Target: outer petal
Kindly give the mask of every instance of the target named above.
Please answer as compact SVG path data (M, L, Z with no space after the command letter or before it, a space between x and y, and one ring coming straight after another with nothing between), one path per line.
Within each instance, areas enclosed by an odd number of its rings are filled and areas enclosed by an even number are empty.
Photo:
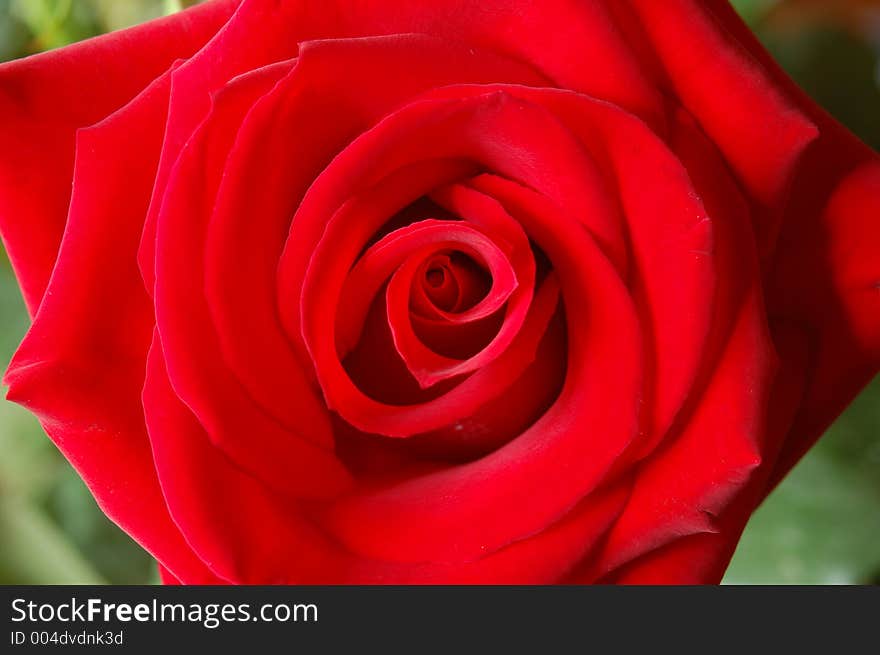
M738 40L697 0L671 0L661 3L654 0L630 0L668 78L668 84L724 154L733 170L758 204L769 212L755 221L760 253L771 250L778 228L779 212L794 170L804 150L817 136L817 128L790 96Z
M788 435L772 481L778 481L807 450L880 368L880 158L820 108L783 72L725 0L707 0L706 5L725 28L761 65L776 87L785 91L818 128L818 138L806 153L794 176L790 191L791 199L782 219L776 254L766 280L768 309L774 325L784 325L786 333L799 332L799 339L809 341L805 360L796 364L807 371L801 384L807 385L800 412Z
M10 386L9 398L36 413L49 435L79 472L105 512L175 574L206 581L211 577L187 546L168 515L157 481L139 399L153 319L149 300L143 288L134 259L159 151L170 80L167 73L144 91L134 102L94 127L77 133L76 177L69 219L53 276L30 331L14 357L6 378Z
M67 214L74 160L74 142L77 129L96 123L127 103L153 80L167 70L176 59L187 57L200 48L229 16L237 0L215 0L176 15L0 66L0 196L0 231L19 279L30 313L35 313L45 290L56 258Z
M294 504L282 503L254 478L243 473L211 445L205 433L174 394L164 373L159 341L154 343L149 360L150 371L143 396L159 473L172 513L193 547L219 576L238 583L398 583L539 583L560 578L595 547L619 513L629 491L629 479L599 490L589 501L579 504L569 515L546 530L465 564L405 563L372 559L349 551L313 527ZM177 576L184 583L198 582L184 575Z
M800 226L786 227L782 234L774 273L769 283L768 304L774 323L796 327L810 342L804 383L806 387L797 419L789 434L774 478L777 482L797 461L880 369L880 160L869 162L838 178L839 182L825 199L816 199L815 190L827 186L823 160L815 159L821 170L812 169L804 174L801 196L795 206L803 210L792 215L807 218ZM818 216L814 213L817 206L822 208ZM818 202L810 207L810 200Z
M673 540L690 534L717 531L713 521L745 487L753 470L761 463L770 384L775 373L775 355L770 344L759 298L754 293L744 305L732 338L707 389L686 425L667 448L660 450L640 468L635 487L625 512L610 534L599 566L602 571L614 568Z
M600 574L615 569L603 581L690 583L718 581L750 513L762 496L801 395L803 343L797 334L776 332L770 341L760 289L757 260L746 205L729 176L720 154L684 111L679 113L670 141L689 171L716 228L715 260L720 282L713 312L713 331L704 354L705 387L683 414L675 436L642 465L628 506L607 540L602 557L594 564Z
M800 381L804 373L802 366L805 343L797 333L788 332L774 334L776 341L785 345L780 349L781 367L770 394L762 450L762 467L751 472L748 483L742 487L720 515L705 513L702 528L695 524L696 532L682 536L646 553L600 579L601 583L632 584L715 584L721 580L743 530L755 507L763 498L782 444L776 437L788 430L801 395ZM571 582L590 582L594 578L574 577Z

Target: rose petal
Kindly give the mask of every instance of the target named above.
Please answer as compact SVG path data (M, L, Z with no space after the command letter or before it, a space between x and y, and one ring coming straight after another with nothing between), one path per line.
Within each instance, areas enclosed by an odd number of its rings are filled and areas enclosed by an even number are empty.
M768 289L768 303L775 321L795 324L810 339L809 368L801 411L786 440L785 450L775 475L776 482L791 468L880 369L880 188L880 161L868 162L839 177L826 175L829 158L813 160L817 164L804 170L803 197L795 204L793 216L805 219L797 226L786 227L780 239L777 265ZM834 187L828 196L829 179Z
M639 339L635 315L628 295L616 271L575 218L564 213L545 198L517 184L498 178L497 186L506 194L500 199L553 262L562 286L569 332L568 378L556 403L535 424L516 439L481 460L428 474L379 490L357 490L332 505L323 520L351 548L366 555L406 561L464 562L550 525L590 492L631 442L638 427L637 398L641 370L638 350L632 347Z
M603 169L613 173L614 186L605 191L619 206L611 215L619 213L628 231L632 252L631 269L618 265L626 275L644 321L647 353L653 359L649 395L645 399L651 408L641 441L643 450L648 451L662 440L691 389L704 356L703 350L713 313L713 298L718 284L713 252L713 226L689 178L689 172L669 149L644 123L612 106L581 95L565 91L491 85L489 89L498 89L546 108L562 121ZM429 94L435 98L452 98L486 93L486 87L448 87ZM601 241L606 252L617 262L616 247ZM725 181L729 176L722 170Z
M762 466L748 473L748 481L726 504L722 512L702 506L707 513L702 520L694 516L684 536L676 537L654 550L642 538L642 544L648 548L646 553L599 579L600 583L632 584L715 584L720 582L747 522L756 507L768 492L768 484L782 445L777 436L786 432L790 427L802 395L805 366L804 352L808 344L797 331L784 330L773 334L775 342L781 344L779 351L781 365L768 401L761 446ZM597 575L599 558L585 569L577 572L568 581L573 583L594 582ZM673 518L669 512L662 512L666 520ZM679 514L679 518L688 515L686 511ZM707 496L697 503L705 503ZM669 533L670 525L664 530Z
M281 63L239 79L215 96L212 112L185 148L171 179L157 224L156 283L155 292L156 318L172 386L199 419L213 442L244 468L286 494L314 496L335 493L349 483L349 476L332 452L332 438L327 414L300 371L294 370L286 382L290 403L296 406L301 418L296 433L285 428L255 404L223 361L203 292L203 233L229 147L244 114L251 105L254 95L269 89L286 69Z
M463 314L471 321L487 317L499 310L513 297L522 298L524 294L515 292L520 288L517 272L504 254L488 237L465 222L428 220L415 223L390 234L366 252L349 276L350 285L342 290L341 305L351 309L355 298L365 298L367 302L358 302L362 315L357 312L342 321L350 325L362 324L371 299L391 274L386 294L388 319L396 349L413 375L424 389L444 379L472 372L489 362L510 343L521 326L531 298L531 291L525 296L526 302L518 302L515 309L508 308L504 325L491 343L467 360L459 360L439 355L423 344L414 331L410 316L410 296L413 278L427 256L438 250L458 250L483 261L493 279L491 290L479 303Z
M236 3L228 0L216 0L181 13L49 52L3 64L0 68L0 145L4 154L0 162L0 230L31 315L35 314L52 272L66 221L74 161L75 136L78 129L96 123L122 107L170 67L176 59L189 56L203 45L228 17Z
M778 233L782 205L786 199L793 173L806 147L815 140L818 133L816 126L781 85L777 84L764 67L725 28L727 21L721 22L700 3L693 0L673 0L659 4L653 0L632 0L631 4L639 15L642 25L666 71L670 84L681 101L724 154L733 169L749 192L767 211L754 215L760 255L767 257L771 252Z
M295 69L251 109L227 163L206 236L206 294L225 360L256 402L285 425L296 426L302 420L296 407L288 402L287 378L308 362L298 330L285 332L279 324L279 316L288 323L298 323L300 287L276 289L277 264L296 208L312 181L342 148L397 105L435 85L443 85L461 79L472 81L499 79L536 84L543 79L523 65L478 50L421 35L396 35L385 37L302 43ZM290 342L298 347L291 353Z
M156 168L169 89L169 74L164 74L124 108L92 127L78 131L74 188L67 225L52 280L32 326L13 359L5 378L10 387L8 398L25 406L39 417L48 434L80 474L105 513L131 535L169 569L194 581L208 581L212 577L191 551L168 515L155 473L139 399L154 316L134 261L143 217L153 184L149 172Z
M526 126L524 119L526 112L517 113L506 106L506 93L490 96L426 102L410 105L366 133L345 150L312 185L296 213L279 267L279 305L285 326L293 340L299 329L299 317L292 314L285 299L295 296L302 287L308 263L323 233L326 219L349 198L396 170L413 162L453 158L477 161L490 168L496 168L515 179L520 179L552 197L592 228L609 250L621 254L623 247L617 216L603 192L604 185L594 165L571 135L550 114L541 112L537 124ZM509 130L516 134L516 141L510 142ZM614 258L619 265L622 254ZM496 113L501 120L494 122Z
M784 90L819 129L819 138L806 154L792 184L792 199L779 228L779 252L769 277L767 299L772 322L786 324L786 332L798 331L812 340L807 381L809 390L803 400L801 413L786 440L787 444L773 477L775 485L880 369L880 312L877 308L880 278L880 230L877 223L880 174L877 155L833 119L786 75L726 1L709 0L706 5L760 64L776 86Z
M522 370L514 369L508 372L507 378L514 381L506 388L485 400L473 414L437 430L411 437L404 442L409 451L423 457L438 458L446 461L459 462L471 460L484 456L499 448L526 430L552 406L561 391L565 376L567 356L567 338L563 311L560 305L543 334L533 360L516 353L531 335L539 333L528 319L523 330L511 346L510 358L515 361L519 356ZM559 285L552 274L544 283L536 298L537 307L534 311L543 312L544 295Z

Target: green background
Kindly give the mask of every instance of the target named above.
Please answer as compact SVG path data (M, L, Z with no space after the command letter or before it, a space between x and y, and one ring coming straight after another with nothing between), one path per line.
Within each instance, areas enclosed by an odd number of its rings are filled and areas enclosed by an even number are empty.
M880 383L875 381L753 516L725 579L729 583L833 584L880 583ZM44 435L34 418L21 408L0 399L0 583L51 584L102 583L156 583L156 568L150 558L100 512L79 478ZM779 61L813 97L874 147L880 146L880 83L877 32L872 36L860 11L867 3L841 0L831 14L812 11L818 3L805 0L745 0L735 3ZM180 0L0 0L0 61L59 46L182 8ZM0 250L0 368L4 369L29 324L10 266Z

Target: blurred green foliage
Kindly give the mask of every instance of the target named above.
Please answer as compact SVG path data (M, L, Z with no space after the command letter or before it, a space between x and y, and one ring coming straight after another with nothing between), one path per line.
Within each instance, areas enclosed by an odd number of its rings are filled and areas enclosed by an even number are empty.
M179 10L185 4L192 4L181 0L0 0L0 61L58 47L102 33L119 29Z
M880 381L875 381L753 516L725 579L729 583L809 584L880 583ZM158 581L152 559L102 514L83 484L28 412L0 399L0 582L17 584L142 583ZM735 4L777 59L813 97L875 148L880 147L880 95L877 33L861 33L845 20L798 21L794 27L786 23L784 9L801 18L797 0L734 0ZM59 46L177 10L193 0L0 0L0 61ZM0 249L0 368L4 369L29 323L9 263Z

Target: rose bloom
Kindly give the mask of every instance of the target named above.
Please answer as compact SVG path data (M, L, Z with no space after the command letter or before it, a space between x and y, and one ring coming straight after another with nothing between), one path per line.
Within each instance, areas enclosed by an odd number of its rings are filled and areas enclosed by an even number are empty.
M880 368L880 159L793 86L724 0L375 0L215 0L160 20L0 67L0 229L34 321L6 375L10 399L29 408L85 480L103 510L158 560L164 581L188 583L704 583L719 581L750 513Z

